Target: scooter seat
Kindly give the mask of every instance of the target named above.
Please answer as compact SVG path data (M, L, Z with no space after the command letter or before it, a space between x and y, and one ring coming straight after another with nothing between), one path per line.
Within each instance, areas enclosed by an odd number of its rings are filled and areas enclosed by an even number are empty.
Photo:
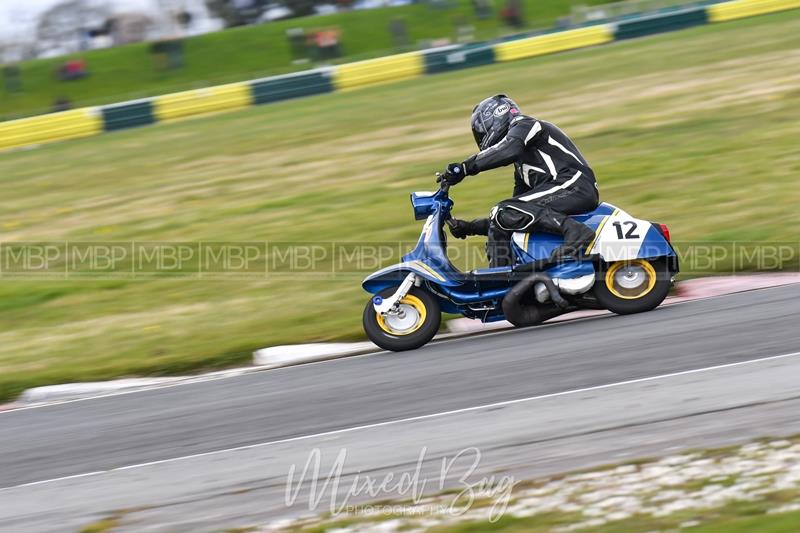
M517 253L523 263L547 261L551 256L553 251L563 244L563 238L559 235L536 232L532 234L520 232L515 232L512 236L512 241L517 249ZM617 209L614 205L603 202L595 209L586 213L573 215L571 217L595 230L606 217L613 214ZM540 263L533 270L540 270L544 265Z

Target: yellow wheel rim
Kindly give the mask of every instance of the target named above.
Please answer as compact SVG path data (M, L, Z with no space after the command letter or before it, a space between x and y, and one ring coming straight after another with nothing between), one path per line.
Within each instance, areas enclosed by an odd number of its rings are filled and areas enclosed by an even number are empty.
M651 292L656 285L657 277L654 267L647 260L635 260L633 261L623 261L612 263L606 272L605 281L606 286L613 295L621 299L632 300L642 298Z
M381 313L376 313L377 323L382 330L390 334L399 336L408 335L416 331L425 323L426 315L426 309L424 304L418 297L408 294L400 300L400 310L406 318L398 320L390 316L384 317ZM409 323L409 318L414 318L413 322Z

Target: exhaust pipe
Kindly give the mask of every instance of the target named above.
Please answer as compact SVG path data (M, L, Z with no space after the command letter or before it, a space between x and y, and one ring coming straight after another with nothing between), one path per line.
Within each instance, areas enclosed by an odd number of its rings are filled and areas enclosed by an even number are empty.
M511 288L502 301L501 306L507 320L516 326L521 327L535 325L560 314L569 307L569 303L561 295L551 278L547 274L539 272L529 275ZM542 283L547 290L555 306L546 306L534 304L522 304L522 297L530 291L536 283Z

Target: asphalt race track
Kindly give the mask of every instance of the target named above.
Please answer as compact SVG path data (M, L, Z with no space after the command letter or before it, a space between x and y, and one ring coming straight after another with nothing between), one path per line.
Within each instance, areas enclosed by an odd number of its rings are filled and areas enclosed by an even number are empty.
M120 510L122 530L186 531L216 530L309 512L304 486L292 507L284 502L290 465L303 469L312 450L319 449L325 477L340 450L346 450L345 480L365 471L377 476L414 470L422 453L422 474L439 478L439 462L471 446L480 451L480 463L473 476L504 472L523 478L697 447L729 444L767 435L800 434L800 285L791 285L668 306L643 315L602 317L439 342L414 352L401 354L380 353L172 387L0 413L0 531L72 531ZM445 487L457 482L456 477L443 480Z

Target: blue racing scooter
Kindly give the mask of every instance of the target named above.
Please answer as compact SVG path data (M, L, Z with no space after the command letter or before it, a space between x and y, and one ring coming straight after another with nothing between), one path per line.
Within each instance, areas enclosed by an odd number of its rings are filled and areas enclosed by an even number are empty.
M448 259L444 227L450 219L454 203L449 196L449 185L443 184L437 192L413 192L411 198L415 219L425 220L419 240L414 250L403 256L401 262L382 269L367 277L362 283L363 289L374 295L366 305L363 315L363 326L368 337L381 348L394 351L415 349L429 342L439 329L442 312L458 314L485 322L507 320L516 326L532 326L564 313L580 309L606 309L618 314L638 313L653 309L663 302L679 269L677 255L670 242L667 226L634 218L611 204L603 203L593 211L573 218L595 230L595 238L582 256L554 263L549 260L553 251L564 242L560 236L544 233L514 233L512 239L513 266L460 271Z

